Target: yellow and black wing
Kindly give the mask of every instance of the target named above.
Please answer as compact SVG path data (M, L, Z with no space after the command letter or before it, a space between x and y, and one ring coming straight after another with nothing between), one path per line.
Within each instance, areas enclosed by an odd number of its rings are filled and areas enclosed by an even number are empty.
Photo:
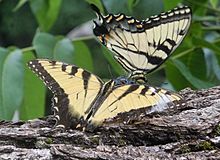
M108 95L99 107L95 108L97 109L94 113L90 118L89 121L93 124L99 124L103 122L105 119L116 117L118 113L128 112L132 110L144 108L149 112L146 113L156 112L154 111L158 112L162 111L172 105L181 104L183 103L183 100L180 95L173 93L170 91L161 88L153 87L146 85L130 84L126 84L128 85L123 85L115 87L110 91Z
M145 20L139 21L132 17L121 14L116 15L110 14L103 16L95 5L91 5L93 9L97 14L99 22L94 21L95 26L93 30L95 34L102 43L109 49L113 51L114 58L120 63L125 70L132 73L132 75L146 73L144 74L151 72L162 64L180 44L187 33L191 22L191 10L189 7L185 6L175 8L167 12L162 13L159 15L153 16Z
M53 100L53 107L56 119L58 124L67 128L76 128L77 125L83 122L86 124L99 125L106 119L115 117L118 113L128 112L135 109L146 108L150 111L160 111L168 107L168 104L180 101L182 100L180 96L164 89L153 87L146 85L130 84L130 82L123 83L117 82L121 79L111 80L105 83L104 83L97 77L89 72L74 65L71 65L60 62L48 60L32 60L27 65L40 77L47 87L51 90L54 95Z
M54 94L53 101L53 107L58 124L59 125L64 125L62 126L74 128L78 122L75 120L84 119L87 115L87 113L90 109L91 103L95 100L99 93L104 83L97 77L89 72L78 67L74 65L65 64L65 63L56 61L46 60L38 59L40 60L33 60L28 63L28 65L32 70L32 71L36 73L45 84L52 92Z

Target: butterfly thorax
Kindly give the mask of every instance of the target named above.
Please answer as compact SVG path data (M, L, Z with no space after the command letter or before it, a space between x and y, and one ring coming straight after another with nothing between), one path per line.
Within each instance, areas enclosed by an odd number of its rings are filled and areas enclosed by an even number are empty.
M133 74L134 73L130 74L128 78L131 79L133 79L131 80L138 84L147 84L148 82L148 80L145 74L143 73L139 73Z

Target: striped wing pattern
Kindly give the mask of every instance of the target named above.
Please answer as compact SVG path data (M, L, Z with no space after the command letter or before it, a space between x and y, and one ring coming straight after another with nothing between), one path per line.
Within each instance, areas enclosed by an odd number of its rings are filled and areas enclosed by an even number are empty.
M111 89L107 97L102 103L102 104L90 118L89 120L91 120L94 124L98 124L102 122L106 119L115 117L118 113L128 112L132 110L143 108L147 108L147 113L158 111L158 112L162 111L167 108L171 105L173 105L181 101L182 99L180 96L171 92L170 91L159 88L152 87L147 85L129 84L127 85L122 85Z
M77 119L87 116L87 110L89 109L90 105L94 100L99 93L100 89L101 89L103 84L100 79L89 72L78 67L74 65L69 65L62 62L53 61L47 60L33 60L28 63L28 65L39 77L44 83L52 92L54 94L53 103L53 107L55 115L58 121L58 125L63 125L67 127L72 126L71 119L75 117Z
M185 36L189 28L191 21L191 9L186 6L179 7L174 9L149 18L145 20L139 21L132 17L121 14L116 15L110 14L106 16L102 15L99 10L96 6L92 5L93 10L96 12L99 20L99 22L94 21L95 26L93 30L95 34L102 43L108 48L113 51L114 58L122 65L124 69L133 74L147 73L151 72L162 64L180 44Z
M57 120L57 125L69 128L74 128L83 121L93 126L95 125L99 125L106 119L115 117L118 113L127 112L135 109L146 108L151 111L160 111L168 107L169 104L173 104L181 100L180 96L169 91L159 88L151 87L147 85L129 84L121 84L113 80L104 83L97 77L89 72L82 69L74 65L71 65L60 62L47 60L33 60L28 63L28 65L41 79L54 95L53 100L53 108L56 120Z

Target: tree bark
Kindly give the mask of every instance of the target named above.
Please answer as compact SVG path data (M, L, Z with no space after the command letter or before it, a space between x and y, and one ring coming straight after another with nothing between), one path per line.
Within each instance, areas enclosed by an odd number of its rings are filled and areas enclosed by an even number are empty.
M64 130L53 128L53 121L51 121L51 116L39 119L32 120L25 122L20 121L15 123L3 121L0 122L0 159L136 159L220 159L220 86L207 89L195 91L189 89L185 89L179 93L186 99L186 105L182 106L171 107L160 113L145 114L140 115L140 111L136 111L120 116L121 118L114 118L92 132L88 132L76 130Z

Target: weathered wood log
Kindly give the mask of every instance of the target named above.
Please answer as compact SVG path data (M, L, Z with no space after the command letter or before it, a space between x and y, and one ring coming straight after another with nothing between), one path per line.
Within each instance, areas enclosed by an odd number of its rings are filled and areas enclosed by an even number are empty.
M3 121L0 122L0 159L88 159L135 159L133 158L145 159L220 159L220 86L204 90L194 91L190 89L186 89L180 92L187 102L185 106L172 107L161 113L154 113L142 116L133 116L130 120L122 119L123 120L114 119L114 123L109 122L92 132L85 132L77 130L68 130L64 131L59 129L53 128L53 121L51 121L51 116L40 119L32 120L25 122L20 121L16 123ZM137 114L134 111L133 115Z

